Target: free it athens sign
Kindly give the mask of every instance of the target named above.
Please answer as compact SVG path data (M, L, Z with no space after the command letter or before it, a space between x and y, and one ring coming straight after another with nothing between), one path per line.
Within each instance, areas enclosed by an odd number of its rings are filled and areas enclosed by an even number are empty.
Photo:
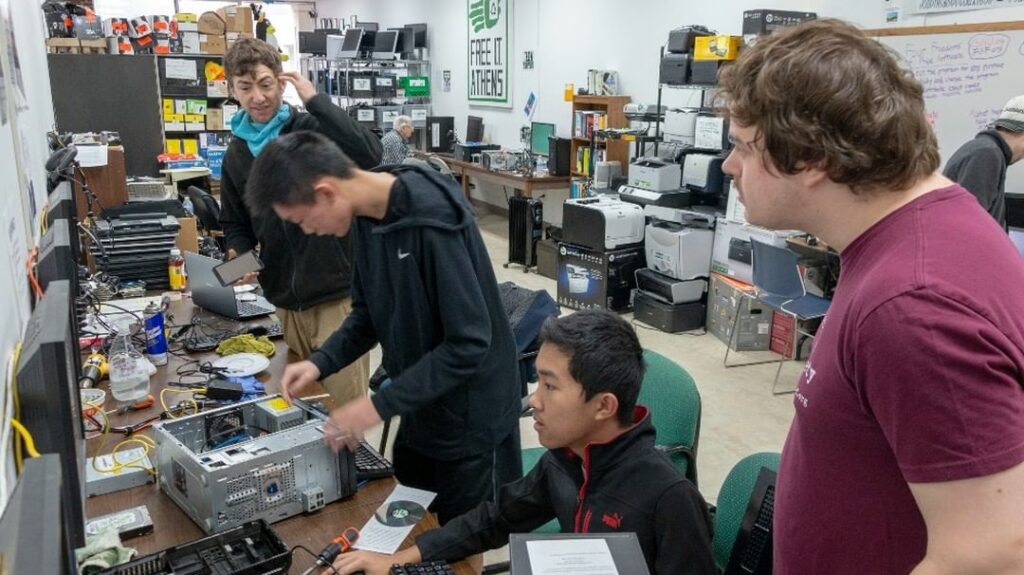
M511 85L509 73L509 59L511 36L512 0L468 0L468 70L467 87L468 99L470 103L507 107L511 107Z

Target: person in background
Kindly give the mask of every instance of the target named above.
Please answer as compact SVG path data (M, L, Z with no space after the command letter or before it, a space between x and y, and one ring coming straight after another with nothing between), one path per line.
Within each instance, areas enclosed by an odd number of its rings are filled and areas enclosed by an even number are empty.
M393 129L383 136L381 142L383 150L382 165L394 165L401 164L405 159L411 155L408 143L414 132L414 128L412 124L412 120L409 116L401 115L396 118L393 122Z
M719 87L733 147L722 169L734 177L749 223L772 229L800 229L819 237L840 252L842 276L795 391L795 415L782 453L774 501L774 571L775 575L862 573L900 575L1024 573L1024 311L1024 262L1006 235L970 193L938 172L940 159L935 135L926 119L922 86L888 49L848 23L827 19L807 22L761 38L720 75Z
M246 208L243 197L252 165L267 143L282 135L299 130L315 130L328 137L348 153L358 165L369 168L378 164L381 156L381 143L371 131L352 120L345 111L333 105L327 95L317 94L311 83L296 72L283 72L278 49L258 39L242 39L234 44L225 57L225 66L230 92L243 109L231 119L232 140L223 160L221 190L221 226L224 232L229 259L257 247L264 267L258 276L266 298L277 307L277 315L281 320L290 363L307 359L342 322L351 309L351 244L346 238L306 236L299 227L276 216L272 211L256 213ZM369 377L369 359L365 356L347 369L322 382L336 403L342 403L366 395ZM300 112L282 100L287 84L293 85L307 112ZM256 279L254 274L242 280L247 282Z
M948 178L958 183L974 195L982 206L1005 229L1006 223L1005 188L1007 168L1024 157L1024 94L1011 99L1003 109L998 118L989 128L977 134L975 138L961 146L948 160L943 173Z
M308 234L351 237L356 247L352 288L352 313L308 360L289 365L281 378L282 393L289 400L311 383L343 368L380 343L383 366L392 381L368 398L355 399L331 411L324 438L335 448L356 443L366 429L398 414L402 417L393 448L394 473L401 484L438 493L432 506L442 524L495 496L498 487L522 477L519 429L521 394L515 339L501 299L492 264L468 201L455 181L435 171L414 166L390 166L374 171L361 170L334 143L312 131L289 134L269 143L254 165L252 179L246 193L247 206L254 210L271 210Z
M711 551L711 526L707 505L695 487L655 448L655 430L646 407L636 405L645 370L642 348L633 328L617 314L602 310L585 310L560 318L549 318L542 327L536 364L540 384L529 400L541 444L548 450L525 478L502 486L494 502L483 503L439 528L420 535L414 545L392 556L361 551L340 555L333 565L342 575L363 572L367 575L386 575L391 564L440 560L453 561L507 544L511 533L527 533L556 518L563 533L611 533L627 531L636 533L650 572L656 575L718 574Z

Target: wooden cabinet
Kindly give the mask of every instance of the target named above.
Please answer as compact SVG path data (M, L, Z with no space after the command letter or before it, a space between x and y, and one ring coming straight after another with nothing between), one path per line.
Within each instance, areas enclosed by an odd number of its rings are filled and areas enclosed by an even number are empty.
M590 157L582 151L590 148L592 143L586 123L588 115L603 116L604 120L599 128L626 128L629 124L622 108L632 100L629 96L589 96L575 95L572 106L573 113L570 164L572 177L589 177L589 162L584 163L584 156ZM619 161L622 165L623 176L627 174L629 162L629 142L621 139L609 140L602 138L594 138L594 145L598 155L603 155L605 161Z

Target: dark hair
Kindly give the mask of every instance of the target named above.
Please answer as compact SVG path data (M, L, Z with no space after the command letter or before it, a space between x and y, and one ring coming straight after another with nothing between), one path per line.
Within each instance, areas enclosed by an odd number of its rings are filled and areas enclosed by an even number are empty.
M643 350L634 329L617 314L606 310L581 310L565 317L547 319L542 326L539 338L540 345L547 343L555 346L569 357L569 370L572 377L583 386L584 396L587 402L598 393L609 392L617 397L619 404L617 416L619 423L625 425L632 423L634 410L646 367L643 357Z
M758 39L754 45L742 52L737 62L721 71L719 96L725 113L742 125L756 128L756 139L763 141L765 166L792 175L808 167L819 167L835 182L847 185L856 193L887 189L903 191L939 168L939 156L936 138L926 118L922 85L898 63L896 54L852 25L836 19L824 19L795 26Z
M225 74L230 85L235 77L251 74L259 64L265 65L277 76L283 72L282 62L279 53L276 48L264 41L253 38L243 38L234 43L225 56Z
M350 178L355 164L333 141L318 133L310 131L298 131L281 136L267 143L254 161L248 177L244 197L250 212L256 214L266 214L276 204L288 206L315 203L313 183L324 177Z

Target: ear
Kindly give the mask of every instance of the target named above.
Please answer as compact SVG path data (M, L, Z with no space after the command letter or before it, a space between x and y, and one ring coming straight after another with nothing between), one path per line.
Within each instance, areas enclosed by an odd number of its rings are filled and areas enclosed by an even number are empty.
M618 398L612 393L608 392L604 392L593 398L596 406L595 419L599 421L609 419L613 419L617 418L619 406Z
M336 191L327 178L321 178L313 182L313 195L314 199L318 204L322 200L329 205L333 204L336 198Z
M819 165L815 165L811 166L803 167L799 174L800 179L805 188L810 189L816 188L829 180L827 172Z

